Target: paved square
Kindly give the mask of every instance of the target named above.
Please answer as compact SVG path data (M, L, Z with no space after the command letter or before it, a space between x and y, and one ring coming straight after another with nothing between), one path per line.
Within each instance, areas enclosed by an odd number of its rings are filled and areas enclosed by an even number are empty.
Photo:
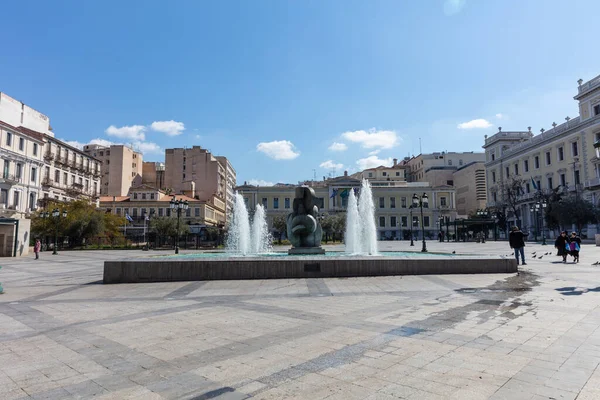
M229 399L514 399L600 399L600 267L590 265L600 259L600 248L584 244L580 264L562 264L551 246L527 245L528 265L517 275L455 275L320 279L191 282L101 285L103 260L150 255L140 251L81 251L41 254L41 259L2 259L0 277L6 293L0 296L0 399ZM509 255L508 243L464 244L428 242L429 251ZM408 250L407 242L381 242L381 250Z

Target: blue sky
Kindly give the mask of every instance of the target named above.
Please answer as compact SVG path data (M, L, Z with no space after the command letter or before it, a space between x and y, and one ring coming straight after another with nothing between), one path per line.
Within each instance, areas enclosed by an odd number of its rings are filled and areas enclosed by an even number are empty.
M600 74L600 53L596 49L599 36L590 16L600 15L600 2L593 0L430 0L410 1L386 0L226 1L62 1L13 1L3 4L3 56L0 65L0 90L49 116L57 138L84 143L95 140L132 144L145 152L144 160L163 160L165 148L199 145L230 159L237 171L239 181L294 182L330 174L372 166L419 152L419 137L424 151L480 151L484 135L503 130L524 130L531 125L534 132L577 115L575 96L578 78L588 80Z

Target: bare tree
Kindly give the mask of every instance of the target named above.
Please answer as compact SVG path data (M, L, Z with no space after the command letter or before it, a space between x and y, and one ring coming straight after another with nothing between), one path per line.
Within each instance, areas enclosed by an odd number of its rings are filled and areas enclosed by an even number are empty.
M506 209L515 217L517 225L520 225L520 200L523 193L523 187L526 180L514 175L501 182L499 186L501 198L501 202L500 208Z

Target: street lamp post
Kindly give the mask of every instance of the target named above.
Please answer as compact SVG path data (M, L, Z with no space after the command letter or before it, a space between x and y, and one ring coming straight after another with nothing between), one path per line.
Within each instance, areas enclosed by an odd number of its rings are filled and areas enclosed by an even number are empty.
M420 197L416 194L413 195L413 207L420 207L421 216L422 240L422 252L427 252L425 237L424 223L423 208L428 206L428 198L426 193L423 193Z
M446 241L449 242L450 242L449 229L450 221L450 217L448 216L445 217L446 229Z
M182 199L176 200L175 196L173 196L170 202L170 209L176 210L177 216L177 223L175 243L175 254L179 254L179 245L178 247L179 241L180 221L180 217L182 210L188 210L188 200L183 201Z
M413 205L411 204L410 208L409 206L410 218L410 246L414 246L413 233L412 229L413 227L414 222L413 217Z
M530 206L530 210L533 214L535 219L535 230L536 228L535 237L535 241L537 241L537 232L539 229L539 218L541 212L542 220L542 245L547 245L545 233L544 227L545 229L544 217L545 211L547 204L545 200L540 200Z
M489 212L486 210L477 210L477 216L482 218L483 219L487 219L488 215L489 217ZM481 243L485 243L485 223L486 222L482 221L481 239Z
M58 208L55 208L51 213L47 211L40 214L43 219L47 219L51 217L54 219L55 229L53 252L52 253L53 255L57 255L58 229L59 224L61 217L66 218L68 214L66 209L62 210L62 214Z
M442 216L440 216L438 220L439 241L442 242L444 242L443 233L444 221L444 217Z
M538 215L539 205L540 204L536 203L530 206L530 210L533 215L535 221L534 228L535 229L534 234L534 241L538 242L537 241L537 237L539 226Z

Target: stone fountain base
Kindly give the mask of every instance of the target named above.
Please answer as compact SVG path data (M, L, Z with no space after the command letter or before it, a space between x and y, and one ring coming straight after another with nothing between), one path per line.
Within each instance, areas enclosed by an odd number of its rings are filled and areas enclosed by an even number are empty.
M325 254L325 250L321 247L308 247L304 248L300 247L294 247L288 250L288 255L323 255Z

